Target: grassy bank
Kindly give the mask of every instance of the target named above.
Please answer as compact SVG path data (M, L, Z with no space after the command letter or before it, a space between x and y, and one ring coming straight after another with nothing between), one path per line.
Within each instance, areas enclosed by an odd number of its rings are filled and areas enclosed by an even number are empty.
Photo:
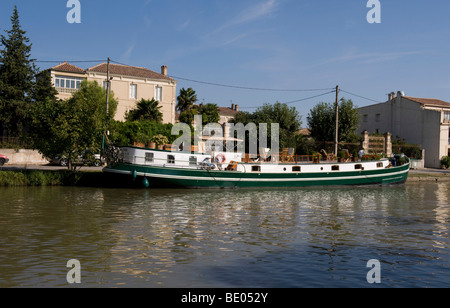
M86 171L80 171L75 173L67 170L21 170L19 171L0 171L0 187L34 186L95 186L99 187L107 184L106 183L103 173L100 171L96 172Z

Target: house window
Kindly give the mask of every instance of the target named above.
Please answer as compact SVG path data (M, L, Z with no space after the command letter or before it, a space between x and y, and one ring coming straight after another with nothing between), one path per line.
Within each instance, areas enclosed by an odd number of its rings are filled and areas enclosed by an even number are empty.
M167 158L167 163L170 164L175 164L175 156L173 155L168 155Z
M377 162L377 168L382 168L383 167L383 163L379 162L378 164Z
M368 115L366 114L364 115L363 116L363 122L366 123L368 122Z
M380 122L381 118L381 114L376 114L376 122Z
M148 162L153 162L154 160L154 153L145 153L145 161Z
M190 156L189 159L189 165L192 166L196 166L197 164L197 157L193 156Z
M129 98L132 99L136 99L137 97L137 85L135 84L130 84L129 93Z
M444 114L444 122L450 122L450 111L445 111Z
M63 76L58 75L56 76L55 77L55 88L72 89L77 90L75 89L80 89L81 83L84 79L75 77Z
M157 86L156 88L155 86L155 100L159 101L160 103L162 100L162 87Z
M300 172L301 171L301 167L299 166L293 166L292 169L293 172Z

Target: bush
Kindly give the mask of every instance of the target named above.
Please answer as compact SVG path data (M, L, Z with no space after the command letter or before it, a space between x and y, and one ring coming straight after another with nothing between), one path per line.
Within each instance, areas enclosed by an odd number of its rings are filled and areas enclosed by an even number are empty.
M448 156L443 156L440 161L441 163L442 168L448 169L450 166L450 157Z

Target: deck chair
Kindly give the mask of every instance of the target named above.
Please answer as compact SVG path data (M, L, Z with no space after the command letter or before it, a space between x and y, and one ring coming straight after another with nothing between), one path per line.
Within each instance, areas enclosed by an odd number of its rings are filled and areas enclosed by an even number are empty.
M237 165L239 164L235 161L230 161L229 165L227 166L225 170L228 171L236 171L237 169Z
M294 148L289 148L288 151L287 158L287 162L293 162L295 161L294 156L295 151Z
M268 158L268 153L270 149L268 148L264 148L260 147L259 150L259 154L261 162L262 161L266 161Z
M344 154L345 154L344 158L345 162L349 162L351 161L351 157L349 152L348 149L343 149Z
M334 154L330 153L327 153L323 148L320 152L322 155L324 159L325 160L329 161L333 161L335 158Z
M282 153L280 155L280 161L282 162L286 162L287 160L289 149L287 148L283 148Z

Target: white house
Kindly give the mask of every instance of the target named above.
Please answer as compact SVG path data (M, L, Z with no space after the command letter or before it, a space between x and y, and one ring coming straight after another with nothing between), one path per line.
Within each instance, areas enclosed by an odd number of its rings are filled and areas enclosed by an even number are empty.
M434 168L440 168L440 160L442 156L450 155L450 103L437 99L410 97L399 91L397 95L393 92L389 94L389 98L386 102L359 108L360 120L360 133L366 130L371 133L376 132L383 133L390 132L393 138L402 138L408 143L420 145L425 151L425 167Z

